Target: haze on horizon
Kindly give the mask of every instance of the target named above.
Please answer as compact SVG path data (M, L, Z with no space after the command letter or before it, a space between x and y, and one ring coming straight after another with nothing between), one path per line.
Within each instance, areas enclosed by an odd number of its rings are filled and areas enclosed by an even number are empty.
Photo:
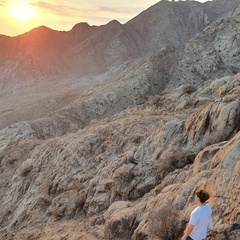
M0 0L0 19L1 25L0 30L0 34L14 36L21 34L39 26L43 25L56 30L63 30L68 31L77 23L82 22L86 22L90 25L97 25L97 26L106 24L112 20L118 20L122 25L160 0L148 0L147 2L144 0L113 0L110 2L106 0L99 1L95 0L83 1L85 0L46 0L42 1L36 0ZM197 0L200 2L206 2L206 0Z

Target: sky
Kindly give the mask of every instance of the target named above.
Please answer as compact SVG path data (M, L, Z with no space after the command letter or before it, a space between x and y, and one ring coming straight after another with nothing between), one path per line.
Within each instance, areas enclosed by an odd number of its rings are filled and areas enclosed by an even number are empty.
M26 32L32 29L43 25L55 30L61 30L68 31L77 23L82 22L86 22L90 25L94 25L98 26L106 24L110 21L115 19L116 20L123 24L151 6L160 1L161 0L0 0L0 34L11 36L15 36ZM204 2L207 0L199 0L199 2Z

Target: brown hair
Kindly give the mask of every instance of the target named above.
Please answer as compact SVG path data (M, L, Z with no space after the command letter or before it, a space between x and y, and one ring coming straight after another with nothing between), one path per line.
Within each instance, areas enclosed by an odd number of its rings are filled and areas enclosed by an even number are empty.
M195 193L197 196L198 197L199 197L201 203L205 203L210 197L209 193L204 190L198 189L200 190L196 190Z

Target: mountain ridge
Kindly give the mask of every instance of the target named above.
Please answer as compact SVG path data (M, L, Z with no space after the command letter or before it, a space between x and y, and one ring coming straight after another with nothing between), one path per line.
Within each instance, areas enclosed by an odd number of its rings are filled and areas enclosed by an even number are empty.
M2 45L1 52L5 52L5 60L0 57L0 63L4 64L5 61L13 61L13 66L15 63L14 57L16 53L19 67L12 68L10 64L8 72L12 74L1 74L0 79L7 78L14 81L14 71L23 73L22 81L29 75L29 78L38 79L44 77L51 77L55 74L59 75L64 74L63 78L71 73L74 76L78 75L95 74L103 72L120 63L138 58L154 52L165 46L180 44L190 39L205 28L209 23L221 17L231 16L240 4L235 0L233 0L225 6L225 1L200 3L194 1L176 2L161 1L140 14L125 24L121 24L114 20L105 25L99 26L90 26L86 23L77 24L69 31L58 31L45 27L40 27L18 36L11 38L12 46ZM28 67L23 62L28 61L35 66L36 70L31 72ZM23 45L23 39L29 38L27 45ZM33 53L37 51L42 58L38 58ZM222 10L218 12L212 13L215 8ZM148 22L144 20L145 16L150 20ZM50 69L49 64L51 64L54 70ZM45 49L40 47L44 43ZM208 4L210 8L204 8ZM144 32L146 28L149 32ZM38 41L38 39L43 39L43 41ZM158 29L157 33L154 29ZM114 51L117 47L118 51Z

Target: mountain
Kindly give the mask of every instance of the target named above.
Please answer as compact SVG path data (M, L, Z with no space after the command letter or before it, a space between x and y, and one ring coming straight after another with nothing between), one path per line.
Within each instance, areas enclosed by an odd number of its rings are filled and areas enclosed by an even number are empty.
M17 79L24 81L28 80L48 78L56 76L65 77L100 73L125 61L132 60L139 57L143 57L158 50L164 46L181 44L192 38L209 24L219 18L230 16L239 11L239 1L233 0L230 3L225 1L216 1L204 3L199 3L195 1L181 1L175 2L161 1L140 14L127 23L123 25L114 20L103 26L90 26L86 23L80 23L74 26L72 30L65 32L55 31L43 26L32 30L30 32L11 38L0 35L0 50L1 54L0 59L0 64L1 74L0 79L2 84L8 85L12 81Z
M92 88L92 84L99 85L106 81L111 81L123 78L121 71L127 74L127 67L131 66L129 71L137 65L147 57L164 47L174 45L180 45L193 37L200 32L209 24L216 19L236 14L239 10L239 1L235 0L227 1L226 0L201 3L194 1L181 1L175 2L161 1L143 12L124 25L114 20L103 26L90 26L86 23L78 23L69 32L55 31L43 26L21 35L14 37L0 36L0 110L1 114L0 129L20 121L31 120L43 117L66 106L80 96L85 96ZM79 91L86 91L79 95ZM168 80L168 75L163 77ZM162 67L167 64L163 63Z
M140 39L142 46L146 46L146 56L125 62L113 67L104 73L93 76L48 78L28 85L20 81L11 94L2 91L8 111L2 112L1 121L7 126L0 130L0 239L14 240L31 239L64 239L73 240L80 239L91 240L96 239L113 240L165 239L179 239L194 207L194 191L198 188L205 188L211 195L209 202L213 209L214 230L208 233L207 239L240 239L239 208L239 167L240 75L240 14L214 21L187 42L174 45L174 37L170 45L155 50L148 48L147 43ZM124 25L114 21L101 27L90 27L86 23L76 25L70 32L77 37L79 28L85 35L92 34L97 38L112 24L113 29L133 26L133 22L148 22L147 11L151 15L156 6L168 6L169 2L161 1ZM62 34L66 40L58 42L59 49L69 45L78 45L75 37L69 37L69 32L55 32L55 40ZM44 31L45 41L38 40L43 50L53 36L51 28L41 27L29 33ZM214 15L213 7L227 2L219 0L203 5L193 1L198 6L204 6L205 11ZM12 44L13 38L2 36L6 44ZM238 1L228 1L226 9ZM146 40L151 31L146 27ZM191 2L177 2L182 6ZM131 30L140 35L142 30ZM12 118L16 123L10 124ZM33 39L37 41L37 34Z

